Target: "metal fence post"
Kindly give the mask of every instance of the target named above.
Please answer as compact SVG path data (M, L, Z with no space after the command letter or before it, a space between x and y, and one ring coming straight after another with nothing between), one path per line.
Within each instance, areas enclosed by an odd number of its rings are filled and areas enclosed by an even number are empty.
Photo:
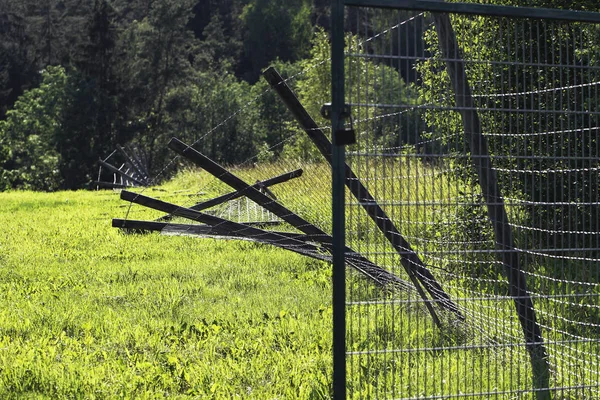
M346 398L346 336L345 293L345 259L344 255L345 243L345 186L344 182L345 160L345 149L343 145L337 145L336 132L342 130L344 122L341 116L345 104L344 81L344 4L343 0L332 0L331 7L331 30L332 52L331 56L332 84L331 89L332 101L331 110L332 132L332 230L333 242L332 300L333 314L333 399L340 400Z

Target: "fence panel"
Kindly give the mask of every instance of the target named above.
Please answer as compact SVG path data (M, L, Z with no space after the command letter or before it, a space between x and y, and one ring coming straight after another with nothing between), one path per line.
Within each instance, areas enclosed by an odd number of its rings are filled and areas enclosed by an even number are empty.
M346 386L348 398L554 398L594 399L600 397L599 322L600 231L599 144L600 26L592 22L434 12L347 6L345 64L345 90L358 143L347 147L346 162L355 175L348 178L365 186L359 196L346 192L346 245L413 285L381 290L353 272L348 274L346 293Z

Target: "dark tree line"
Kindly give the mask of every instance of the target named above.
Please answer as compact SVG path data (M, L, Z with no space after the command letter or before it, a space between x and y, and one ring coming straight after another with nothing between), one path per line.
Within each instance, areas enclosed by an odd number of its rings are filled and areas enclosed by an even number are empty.
M151 170L157 170L164 162L164 138L182 130L192 140L226 118L248 100L263 68L275 61L293 63L309 55L315 25L324 21L328 6L325 1L296 0L283 2L274 0L97 0L0 0L0 189L25 188L48 190L80 187L90 180L99 157L107 156L117 144L133 143L147 152ZM252 132L257 122L233 119L220 134L228 147L214 139L209 154L220 161L235 162L248 158L266 139L267 134Z
M329 23L329 0L0 0L0 190L15 188L51 190L83 187L95 175L97 159L108 155L118 145L130 144L145 151L151 174L160 171L171 156L164 144L173 135L193 143L219 124L221 128L204 139L205 154L220 162L239 163L283 140L294 127L284 122L293 120L276 100L267 95L240 116L234 113L266 91L265 83L259 79L261 70L275 62L284 75L292 75L323 60L327 52L326 33ZM328 98L329 73L326 64L292 81L312 113L318 116L318 109ZM411 56L429 51L422 39L425 26L418 20L400 28L400 34L410 40L382 44L385 48ZM537 0L533 3L520 0L499 0L495 3L594 10L598 8L596 1ZM385 18L363 21L354 17L350 8L347 30L356 35L369 36L395 23ZM402 127L382 124L375 139L385 146L417 141L418 137L402 137ZM392 87L401 88L405 81L423 83L414 64L398 61L388 66L398 71L400 79ZM282 153L311 158L310 147L299 138ZM398 100L406 91L393 89L376 94L386 101ZM356 65L364 71L372 71L375 66ZM273 158L279 155L268 151L266 158Z

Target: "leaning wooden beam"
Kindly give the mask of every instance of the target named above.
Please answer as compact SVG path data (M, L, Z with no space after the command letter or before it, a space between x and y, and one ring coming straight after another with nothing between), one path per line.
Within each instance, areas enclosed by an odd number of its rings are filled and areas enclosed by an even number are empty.
M302 168L286 173L280 175L263 181L259 181L251 187L258 189L264 187L269 187L277 184L286 182L290 180L301 176L303 172ZM196 204L190 208L198 211L209 208L222 203L228 201L244 196L243 191L234 191L204 202Z
M330 251L331 236L325 234L321 236L317 235L303 235L293 236L295 234L268 231L223 219L142 195L126 191L121 191L121 199L195 221L205 223L212 226L215 233L224 236L239 236L267 243L295 252L323 260L329 261L329 257L322 255L322 247ZM400 288L409 289L408 283L398 278L347 247L349 255L347 262L354 268L382 286L392 283ZM112 226L123 228L123 223L115 219ZM309 242L317 243L321 246L315 246ZM156 224L165 224L158 222L152 222Z
M318 253L322 250L317 246L298 240L267 231L254 227L245 225L207 214L139 194L127 191L121 191L121 199L150 208L168 213L195 221L204 223L212 226L215 232L227 236L243 236L262 241L267 241L272 244L280 246L290 246L285 248L287 248L293 251L297 250L310 251Z
M258 238L246 236L237 232L230 232L223 230L216 229L210 225L201 225L179 224L151 221L113 219L112 226L118 228L144 232L150 232L155 231L164 233L181 234L204 237L226 238L240 240L249 240L265 244L273 245L286 250L294 251L302 255L317 259L324 261L331 262L330 257L325 255L320 252L314 253L314 249L290 247L290 246L264 239L264 235ZM356 253L350 253L347 261L349 265L358 270L378 283L389 282L394 278L385 274L385 270L378 270L376 266ZM281 236L309 243L314 242L314 237L302 234L286 232L272 232ZM412 285L408 282L398 279L395 282L395 286L407 290L412 290ZM331 236L322 238L317 241L330 251L331 243Z
M106 162L102 160L99 160L99 164L106 168L110 171L112 172L120 175L126 179L136 183L141 186L146 186L148 185L144 182L140 180L135 178L121 170Z
M176 138L172 138L167 146L179 154L187 158L214 176L234 189L241 192L247 197L290 224L296 228L309 235L322 236L327 234L317 227L259 191L256 187L248 184L227 170L186 144Z
M237 191L241 191L245 196L307 235L314 237L314 241L331 236L309 222L245 182L215 162L176 138L172 138L169 144L170 148L195 163L208 172ZM382 285L391 284L402 284L404 281L360 255L348 247L344 248L349 257L348 263L356 269ZM441 327L440 320L428 301L426 306L430 312L435 323Z
M320 260L330 262L329 257L319 252L311 251L317 248L312 249L292 247L261 239L257 239L246 236L233 233L226 234L210 225L198 225L180 224L164 223L153 221L145 221L131 220L113 219L112 226L117 228L134 230L163 232L167 229L167 233L182 234L196 236L222 238L240 240L248 240L265 244L273 245L283 249L299 253L299 254ZM291 233L284 233L284 236L293 237ZM281 235L283 232L279 232Z
M222 236L222 231L216 232L213 226L206 224L201 225L197 224L193 225L154 221L123 219L112 219L112 225L113 227L135 231L140 233L147 232L182 233L186 233L190 235L203 236ZM305 241L309 241L303 239L306 235L297 234L286 232L282 232L270 231L286 237L299 239ZM264 222L245 222L240 225L257 227L262 226ZM235 232L231 232L227 236L241 236Z
M535 389L539 389L536 393L537 399L550 399L550 394L548 390L550 373L548 358L540 328L537 322L534 307L526 283L526 278L520 266L519 254L515 249L514 239L495 171L492 165L486 137L482 133L481 124L472 94L456 36L448 14L434 13L434 19L439 43L455 96L456 106L461 116L465 133L471 156L471 160L477 172L482 193L486 201L488 215L494 230L496 246L500 251L505 273L509 281L510 293L514 300L516 309L525 337L533 368Z
M222 203L236 199L243 196L245 194L240 191L235 191L220 196L194 205L188 208L198 211L213 207ZM262 187L262 186L267 187L282 183L301 176L303 172L301 168L266 180L257 182L256 184L252 186L258 189ZM166 215L158 219L158 221L163 221L172 219L170 215Z
M90 189L95 187L98 188L102 187L115 189L126 188L131 188L131 186L120 184L108 182L98 181L94 181L89 184Z
M465 320L458 308L441 286L394 224L367 189L346 163L345 168L346 186L363 207L369 216L399 254L401 263L407 273L424 300L429 304L427 297L422 291L419 281L437 303L454 313L462 320ZM274 68L270 67L263 74L268 83L275 90L326 160L331 164L331 148L332 144L303 106L289 87Z

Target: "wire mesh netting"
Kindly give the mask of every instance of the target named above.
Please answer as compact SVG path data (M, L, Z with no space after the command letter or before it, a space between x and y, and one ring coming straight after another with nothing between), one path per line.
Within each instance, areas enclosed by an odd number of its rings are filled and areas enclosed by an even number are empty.
M364 196L346 195L347 244L400 279L417 283L385 291L377 290L352 274L347 279L347 344L348 398L547 398L593 399L599 397L599 264L600 254L598 169L600 150L598 139L600 67L598 46L600 27L591 23L427 13L347 7L346 26L359 37L371 38L361 43L348 35L346 46L346 98L352 109L352 124L359 142L348 149L346 161L384 213L373 213L373 202Z
M590 23L440 14L347 7L346 86L358 145L348 147L346 262L349 270L347 298L347 390L350 398L559 398L598 399L599 273L600 240L598 230L598 90L600 74L598 43L600 28ZM329 99L302 96L313 120L296 125L275 92L285 84L300 92L314 85L329 86L329 59L316 57L310 63L262 92L207 132L183 132L181 139L169 145L180 155L169 164L187 159L203 168L197 181L178 191L150 188L121 196L132 203L114 227L207 237L249 240L276 246L324 261L331 261L331 178L328 122L315 111ZM226 169L201 153L215 150L218 137L235 137L243 127L235 124L257 109L268 108L274 117L259 128L276 135L260 153Z
M172 150L172 158L153 181L160 182L173 167L192 166L191 173L161 188L150 187L121 193L121 198L130 202L123 218L113 220L113 226L133 232L157 231L163 234L243 240L272 245L319 260L331 261L331 166L298 125L277 92L283 90L295 99L294 89L311 84L310 72L316 72L318 76L329 76L329 59L311 60L303 69L283 64L285 79L273 68L270 77L256 84L257 94L250 102L232 110L228 117L208 131L182 131L181 140L173 137L167 146ZM243 161L232 164L219 162L219 157L227 159L228 143L223 144L222 137L229 137L231 147L239 146L236 136L251 135L268 139L259 150ZM312 111L320 125L313 120L314 130L326 140L330 128L326 126L327 121ZM373 270L385 274L384 270L362 257L356 256L355 268ZM259 125L247 126L240 122L252 117L259 110L270 118ZM325 89L317 101L322 105L329 92Z

